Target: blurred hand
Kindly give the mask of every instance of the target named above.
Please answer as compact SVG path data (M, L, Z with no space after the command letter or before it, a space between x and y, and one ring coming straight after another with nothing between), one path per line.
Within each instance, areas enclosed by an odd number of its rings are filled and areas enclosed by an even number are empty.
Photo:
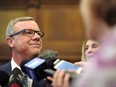
M69 71L74 74L78 74L77 71L72 69L72 70Z
M84 62L80 61L82 62L75 62L74 64L81 67L83 67L89 62Z
M70 87L69 83L70 75L63 70L57 70L54 75L53 77L53 81L52 86L55 87Z
M46 79L52 82L53 80L53 78L49 76L48 75Z
M88 62L84 62L80 61L82 62L75 62L74 64L78 66L80 66L80 67L76 72L79 74L83 72L84 65L85 67Z

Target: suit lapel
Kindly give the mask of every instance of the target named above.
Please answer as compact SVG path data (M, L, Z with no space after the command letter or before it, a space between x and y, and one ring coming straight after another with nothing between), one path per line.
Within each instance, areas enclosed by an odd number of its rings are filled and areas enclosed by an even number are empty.
M9 76L11 72L11 61L9 61L9 62L5 64L0 66L0 70L5 71Z

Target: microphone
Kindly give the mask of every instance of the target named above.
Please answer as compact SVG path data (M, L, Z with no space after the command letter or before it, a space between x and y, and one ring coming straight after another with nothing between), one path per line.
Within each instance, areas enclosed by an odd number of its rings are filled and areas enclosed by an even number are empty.
M0 84L2 87L6 85L7 82L8 84L9 79L9 75L5 72L0 70Z
M31 60L25 60L20 64L22 65L20 65L23 72L28 75L31 79L39 81L44 78L46 77L46 72L45 74L44 69L47 69L46 63L44 59L39 58L35 58Z
M27 71L25 73L32 79L38 81L40 81L42 79L48 77L46 76L51 76L52 77L53 76L55 71L46 67L46 64L44 59L39 58L36 58L32 59L32 60L28 62L26 61L22 63L21 64L21 69L22 67L26 69L22 72ZM77 74L73 74L73 73L67 71L67 73L69 73L71 78L70 79L71 82L75 77L76 79Z
M19 68L14 68L12 72L11 73L9 81L9 85L8 83L9 87L23 87L23 79L22 75L21 70L17 69Z
M63 70L70 71L71 70L75 70L79 75L82 70L82 68L78 66L74 65L74 64L67 61L58 59L58 52L53 50L44 50L38 57L46 60L46 64L47 68L54 70L58 69Z
M20 65L23 72L27 74L31 79L38 80L38 81L44 78L46 78L46 76L52 75L46 72L44 72L44 69L51 69L55 70L54 67L54 66L53 62L57 60L58 56L58 52L53 50L44 50L42 53L37 56L37 58L33 58L36 60L27 60L22 61L21 65ZM36 66L32 69L29 68L33 67L28 65L32 65L32 64ZM28 62L30 61L31 63Z
M44 50L38 57L46 60L46 64L48 68L55 70L54 68L54 64L53 64L58 58L58 52L53 50Z
M58 69L63 70L69 71L72 70L76 70L78 74L79 73L80 73L82 69L83 68L81 68L78 66L74 65L74 64L67 61L58 59L58 52L53 50L45 50L37 57L47 60L45 61L46 63L47 68L54 70Z
M67 71L71 76L71 78L73 78L77 75L74 75L71 73L66 70L69 69L67 70L76 69L80 68L75 65L66 61L64 62L62 62L62 60L60 65L60 60L58 60L57 55L58 57L58 52L56 51L50 50L46 50L44 51L37 57L31 60L26 60L21 63L21 67L22 71L26 73L31 79L38 80L38 81L42 79L47 77L48 76L53 76L54 72L53 70L54 70L59 69L63 69ZM59 66L55 69L54 66L55 64L55 66L57 65ZM62 67L59 67L60 66L62 66L64 67ZM66 66L65 68L64 65L65 66ZM38 58L39 57L41 58Z

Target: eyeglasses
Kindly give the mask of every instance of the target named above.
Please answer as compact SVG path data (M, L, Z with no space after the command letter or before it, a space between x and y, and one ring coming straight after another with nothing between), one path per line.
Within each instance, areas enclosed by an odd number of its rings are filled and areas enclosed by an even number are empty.
M18 34L22 34L29 37L33 37L35 34L36 33L42 38L44 36L44 32L40 31L36 31L31 29L25 29L21 30L9 36L12 37L18 35Z

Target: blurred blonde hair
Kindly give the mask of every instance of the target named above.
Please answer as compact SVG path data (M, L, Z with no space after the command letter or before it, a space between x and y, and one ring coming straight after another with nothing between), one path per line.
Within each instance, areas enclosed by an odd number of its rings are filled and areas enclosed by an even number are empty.
M87 59L85 54L85 50L86 42L90 39L85 39L82 46L82 49L81 52L82 50L81 61L87 61Z

